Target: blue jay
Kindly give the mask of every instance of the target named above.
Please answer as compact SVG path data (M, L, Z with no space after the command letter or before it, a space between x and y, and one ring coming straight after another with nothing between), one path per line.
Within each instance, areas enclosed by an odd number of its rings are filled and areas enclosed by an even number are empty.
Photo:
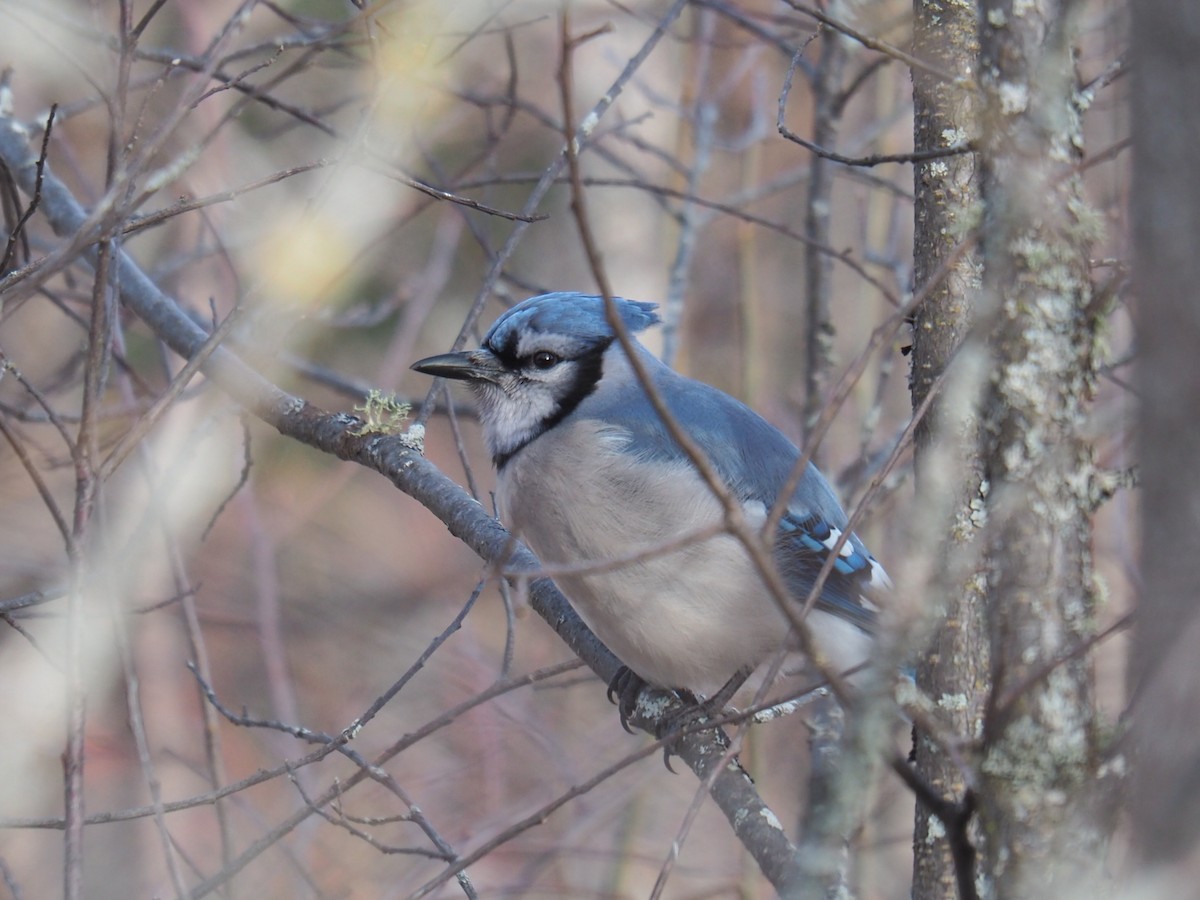
M419 372L467 382L476 398L486 441L498 474L497 497L502 519L546 564L576 569L553 579L585 622L624 664L608 693L618 692L621 721L625 727L644 685L727 701L750 672L779 650L795 646L788 623L741 543L725 531L658 553L645 552L724 521L722 505L658 416L606 319L602 297L562 292L532 297L502 314L485 336L482 347L425 358L411 366ZM801 454L781 432L741 402L710 386L675 373L636 341L634 347L655 389L681 427L702 447L752 526L763 524ZM888 586L887 574L853 533L845 542L805 624L834 669L845 670L867 661L875 615L871 594ZM810 464L790 499L774 543L774 559L793 596L802 603L848 522L827 480ZM631 335L659 322L655 304L615 298L616 310ZM626 560L588 572L586 565Z

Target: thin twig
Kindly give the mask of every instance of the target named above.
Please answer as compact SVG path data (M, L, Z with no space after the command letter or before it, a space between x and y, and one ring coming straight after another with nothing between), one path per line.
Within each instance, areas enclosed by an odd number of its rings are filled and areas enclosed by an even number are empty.
M37 209L41 199L42 179L48 153L48 146L56 113L58 108L57 104L52 104L44 125L41 148L37 158L37 175L32 195L28 204L9 233L4 255L0 263L0 273L7 273L14 259L18 242L24 239L24 227ZM0 89L9 90L7 83Z
M626 770L635 762L658 753L661 748L661 741L657 741L627 755L599 772L591 778L569 789L531 814L513 824L409 895L409 900L418 900L429 895L451 877L489 854L499 847L531 828L544 823L552 813L572 800L589 792L608 779Z
M778 102L776 126L780 135L812 152L819 158L849 166L867 168L889 163L917 163L972 152L975 148L973 143L955 145L951 147L897 154L877 154L861 157L850 157L827 149L820 143L803 138L792 131L785 125L787 103L793 84L794 72L802 60L802 55L808 41L796 51L788 69Z
M18 436L9 426L3 417L0 417L0 432L6 439L37 491L44 506L52 518L62 537L67 550L71 552L74 545L74 536L70 527L52 492L26 450L23 443Z
M817 8L792 0L784 0L788 5L823 24L853 39L868 48L887 55L914 69L919 69L945 82L953 83L959 80L954 76L927 62L887 43L870 37L846 24L827 15Z
M568 150L572 148L577 152L664 36L670 24L676 20L689 0L674 0L670 8L660 17L654 29L639 49L629 60L618 76L584 118L575 132L565 140L561 151L546 169L530 193L522 209L522 213L531 214L538 207L566 164ZM493 257L487 271L483 276L480 289L459 333L452 345L453 349L460 348L473 327L504 266L511 257L528 226L528 222L518 222L510 233L503 246ZM416 418L417 424L424 424L430 414L435 388L431 387L430 392Z

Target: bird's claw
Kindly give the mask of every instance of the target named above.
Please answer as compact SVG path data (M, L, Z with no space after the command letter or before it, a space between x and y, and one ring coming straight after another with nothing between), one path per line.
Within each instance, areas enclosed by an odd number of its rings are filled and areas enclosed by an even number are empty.
M657 722L654 736L663 742L663 763L670 772L675 773L670 761L672 756L681 755L679 751L680 743L687 733L704 729L698 726L709 720L713 712L710 701L702 700L690 691L680 689L673 692L681 702L664 712Z
M626 666L621 665L608 684L607 693L608 700L617 705L621 724L626 733L634 734L634 730L629 723L630 718L634 715L642 691L651 685Z
M663 741L664 763L669 771L675 772L670 762L671 756L678 755L679 742L686 732L694 730L696 725L711 716L710 701L702 701L690 691L682 689L670 692L681 702L662 712L655 727L655 737ZM655 688L626 666L621 666L608 684L607 694L609 701L617 705L622 727L629 733L635 733L629 722L635 714L643 690Z

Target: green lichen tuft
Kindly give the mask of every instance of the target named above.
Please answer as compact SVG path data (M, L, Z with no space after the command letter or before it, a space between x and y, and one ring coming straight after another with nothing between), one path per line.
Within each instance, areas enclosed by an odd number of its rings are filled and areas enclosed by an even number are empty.
M373 388L367 395L363 404L354 408L354 412L359 414L363 425L356 430L351 430L351 435L364 436L373 434L388 435L401 432L411 410L411 405L398 399L395 395L387 394Z

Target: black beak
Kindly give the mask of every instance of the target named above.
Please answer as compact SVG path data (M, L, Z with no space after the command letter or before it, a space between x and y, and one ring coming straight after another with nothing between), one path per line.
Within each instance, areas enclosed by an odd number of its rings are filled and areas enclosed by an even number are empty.
M494 381L502 370L495 355L485 349L481 348L475 350L450 352L422 359L411 365L412 369L432 376L467 381Z

